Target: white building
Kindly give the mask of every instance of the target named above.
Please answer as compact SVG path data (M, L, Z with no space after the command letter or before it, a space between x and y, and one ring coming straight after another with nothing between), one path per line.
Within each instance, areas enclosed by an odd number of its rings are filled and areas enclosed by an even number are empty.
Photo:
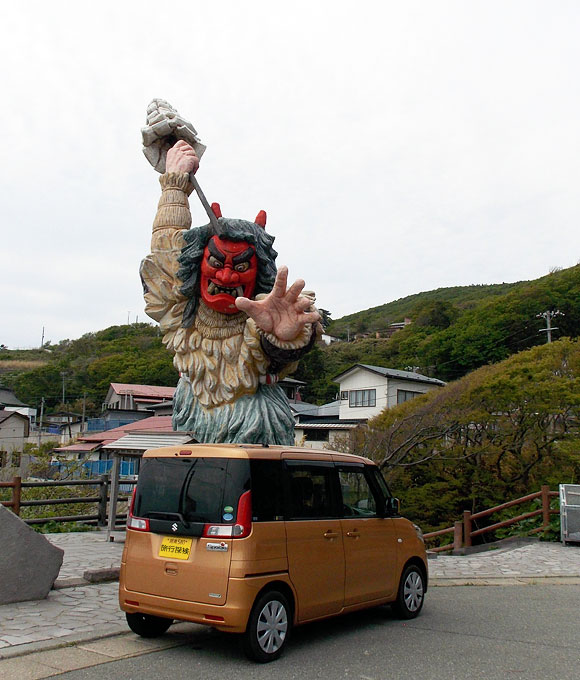
M360 364L356 364L342 373L334 377L333 381L339 383L339 395L340 399L339 420L367 420L380 414L384 409L393 407L431 390L446 385L443 381L414 372L398 370L376 366Z

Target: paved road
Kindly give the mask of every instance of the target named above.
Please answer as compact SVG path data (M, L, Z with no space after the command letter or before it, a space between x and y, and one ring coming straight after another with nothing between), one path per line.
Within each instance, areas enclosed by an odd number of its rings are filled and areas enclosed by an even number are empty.
M124 543L124 533L116 533L114 542L107 542L102 532L84 534L78 533L50 535L50 540L65 550L64 560L58 582L59 589L53 590L45 600L17 603L0 606L0 678L2 674L2 659L89 641L127 631L127 625L118 605L116 583L101 583L90 585L85 578L99 573L106 576L111 567L119 566ZM434 586L479 585L580 584L580 547L535 541L465 557L442 556L430 561L430 583Z
M277 680L305 678L368 680L441 680L503 680L507 678L577 680L580 666L580 628L577 623L580 585L530 585L520 586L434 588L429 591L423 615L412 622L402 622L393 618L389 608L381 608L298 628L285 656L273 664L262 666L251 663L240 654L235 638L193 625L186 634L171 633L160 640L164 645L182 645L156 652L156 642L138 647L139 640L133 636L122 636L69 648L2 661L6 680L55 676L64 680L106 680L154 678L158 680L174 680L181 677L194 677L198 680L235 677L239 680L269 678L275 673ZM80 665L79 660L91 668L58 674L62 670ZM41 663L53 666L39 675ZM128 653L139 656L115 660ZM54 657L42 659L42 654Z

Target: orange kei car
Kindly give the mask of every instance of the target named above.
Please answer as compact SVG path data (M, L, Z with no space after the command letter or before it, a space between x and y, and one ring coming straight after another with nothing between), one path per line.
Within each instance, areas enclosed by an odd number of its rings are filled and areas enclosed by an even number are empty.
M376 465L364 457L328 451L277 446L204 444L154 449L144 453L128 519L126 541L122 559L119 598L131 630L145 638L163 634L174 620L190 621L241 634L246 655L257 661L268 662L280 656L295 625L378 605L391 604L400 617L407 619L417 616L422 608L428 577L427 559L420 529L399 515L397 499L393 498Z

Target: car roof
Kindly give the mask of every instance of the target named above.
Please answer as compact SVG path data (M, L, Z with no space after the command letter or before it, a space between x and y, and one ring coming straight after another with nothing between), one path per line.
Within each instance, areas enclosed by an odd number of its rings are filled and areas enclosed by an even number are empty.
M151 449L147 450L143 455L144 458L181 457L232 458L276 460L284 459L315 460L364 464L376 464L367 458L354 454L345 453L324 449L314 449L310 448L273 445L247 444L213 444L189 444Z

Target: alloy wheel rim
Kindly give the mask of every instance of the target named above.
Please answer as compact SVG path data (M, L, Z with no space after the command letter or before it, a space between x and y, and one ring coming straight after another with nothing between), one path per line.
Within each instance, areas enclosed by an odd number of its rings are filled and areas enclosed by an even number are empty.
M417 572L413 571L408 575L404 585L404 599L407 609L411 612L415 612L420 608L423 597L423 585L421 575Z
M260 648L265 652L269 654L275 653L283 645L287 632L288 626L288 622L286 610L283 604L276 599L267 603L263 608L258 618L257 629L257 638Z

